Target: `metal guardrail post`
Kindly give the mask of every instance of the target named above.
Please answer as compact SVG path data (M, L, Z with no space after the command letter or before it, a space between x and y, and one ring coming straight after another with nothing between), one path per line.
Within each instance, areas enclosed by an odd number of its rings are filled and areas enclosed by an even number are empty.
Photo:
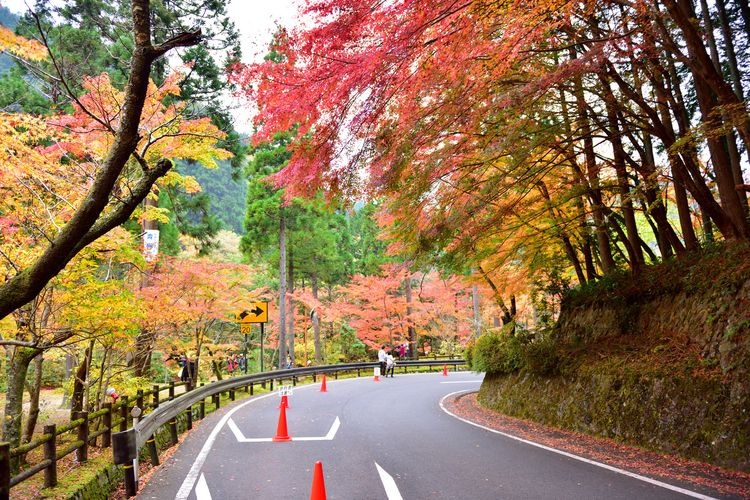
M173 419L169 421L169 427L170 433L171 445L176 445L179 441L178 442L177 422L176 418L173 418Z
M52 435L52 439L48 440L44 445L44 458L51 461L50 465L45 469L44 476L44 487L47 488L55 487L58 482L57 477L56 436L57 437L55 424L43 426L43 433Z
M192 430L192 422L193 418L192 409L192 404L188 406L186 413L186 420L187 430ZM192 384L189 378L185 386L185 392L186 394L192 391Z
M136 496L137 490L137 485L134 466L134 460L137 456L136 438L134 429L130 429L124 432L120 432L113 434L113 460L115 464L123 466L125 478L125 492L128 497Z
M146 442L149 454L150 461L153 466L157 466L161 464L158 456L158 450L156 444L155 439L152 434Z

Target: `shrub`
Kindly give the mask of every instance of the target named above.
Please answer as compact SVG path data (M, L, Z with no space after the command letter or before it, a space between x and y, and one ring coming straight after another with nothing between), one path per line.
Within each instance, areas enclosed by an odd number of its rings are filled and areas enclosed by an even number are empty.
M472 360L472 369L476 371L483 371L489 374L509 374L518 371L522 365L522 356L521 358L522 345L521 341L516 337L506 336L501 336L495 333L487 333L478 338L472 350L471 356Z
M475 341L472 340L466 345L464 353L464 360L466 361L466 365L471 369L474 369L473 364L473 352L475 345Z
M522 356L524 367L528 372L539 375L552 375L558 372L561 359L557 351L556 342L548 335L544 335L524 345L522 351Z

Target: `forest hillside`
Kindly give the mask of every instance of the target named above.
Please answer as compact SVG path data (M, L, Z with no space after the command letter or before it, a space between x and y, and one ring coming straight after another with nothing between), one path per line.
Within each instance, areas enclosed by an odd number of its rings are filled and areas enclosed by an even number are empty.
M742 470L750 470L750 447L748 429L750 422L750 388L747 383L750 366L750 249L747 245L717 246L701 256L667 262L651 269L637 279L623 274L567 294L551 341L531 342L520 349L520 368L513 370L496 369L486 377L479 396L483 403L504 413L639 445L661 452L672 453Z

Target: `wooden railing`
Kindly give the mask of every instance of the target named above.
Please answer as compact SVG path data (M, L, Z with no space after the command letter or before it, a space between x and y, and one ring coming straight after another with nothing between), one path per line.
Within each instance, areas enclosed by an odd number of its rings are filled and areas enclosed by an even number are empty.
M158 451L155 436L165 424L168 429L167 445L178 444L178 419L181 415L185 429L192 429L193 418L202 419L206 413L206 399L211 398L213 410L220 408L222 394L226 393L233 402L239 388L252 396L256 385L270 385L270 390L287 380L295 386L302 377L311 377L315 383L319 374L331 374L336 380L340 374L355 373L359 378L364 370L368 376L377 363L371 362L296 368L234 377L193 388L189 382L171 383L164 385L154 385L150 391L138 391L133 399L123 395L116 404L107 403L97 412L78 412L73 420L64 426L44 425L43 434L27 444L11 449L9 443L0 443L0 500L8 500L11 488L43 471L45 489L57 486L57 462L75 451L77 463L85 463L88 459L88 448L99 441L99 448L113 447L114 464L127 465L135 458L143 447L147 445L149 457L153 465L159 465ZM454 369L465 364L463 359L422 359L397 362L397 370L404 373L419 367L444 368L451 365ZM12 464L43 446L43 459L28 465L15 475L11 474ZM130 478L126 467L126 493L132 497L137 489L134 476ZM142 414L136 425L132 427L134 407L135 413ZM183 386L183 392L177 392Z

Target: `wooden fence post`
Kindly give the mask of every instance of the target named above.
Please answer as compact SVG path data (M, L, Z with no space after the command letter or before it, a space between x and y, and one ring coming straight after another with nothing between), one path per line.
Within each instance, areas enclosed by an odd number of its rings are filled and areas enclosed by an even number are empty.
M143 389L138 389L136 395L136 405L140 408L145 410Z
M153 407L154 409L158 408L159 404L159 385L154 384L156 385L153 385L153 393L154 391L153 398Z
M10 480L11 476L10 471L10 443L4 442L0 444L0 500L8 500L10 491Z
M108 402L102 405L108 410L103 416L104 433L102 435L102 447L107 448L111 446L112 420L112 403Z
M44 458L52 462L45 468L44 477L44 487L47 488L55 487L58 483L57 479L56 438L56 425L52 424L53 425L46 425L42 428L45 435L49 434L53 437L44 444Z
M77 461L80 463L86 462L88 458L88 436L89 432L88 421L88 411L82 411L76 413L76 419L83 419L83 422L79 425L77 439L83 442L81 446L76 452Z
M168 396L168 401L170 401L174 400L175 396L175 385L174 381L170 381L169 383Z
M120 432L126 431L128 427L129 407L128 395L124 395L120 397L122 404L120 407L120 415L121 419L120 426Z

